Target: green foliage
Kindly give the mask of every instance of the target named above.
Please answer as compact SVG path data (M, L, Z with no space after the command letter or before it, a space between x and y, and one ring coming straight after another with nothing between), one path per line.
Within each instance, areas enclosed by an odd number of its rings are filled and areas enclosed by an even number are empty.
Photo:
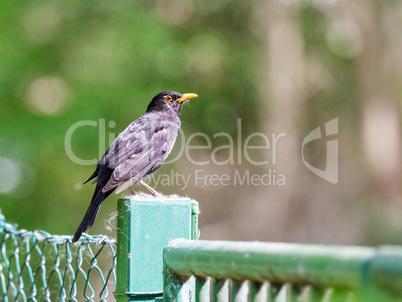
M254 115L256 98L255 70L256 60L254 55L256 43L250 37L247 23L238 22L246 18L251 8L242 4L243 10L226 2L196 3L185 1L181 4L157 2L144 3L130 2L106 3L95 1L41 1L21 3L6 1L0 5L0 156L10 160L17 165L20 176L19 184L12 190L0 196L2 212L10 219L18 222L21 227L31 229L45 229L52 233L72 233L79 222L89 202L93 188L79 186L95 167L77 165L68 158L64 146L65 135L71 125L82 120L116 122L115 128L106 128L107 134L117 134L144 112L148 103L154 95L163 90L197 93L200 97L182 110L185 131L215 133L237 118ZM71 145L76 156L87 159L98 157L98 127L84 127L74 133ZM100 214L104 218L116 208L113 200L108 200ZM249 118L248 127L255 127L253 120ZM103 232L103 226L98 222L98 231Z

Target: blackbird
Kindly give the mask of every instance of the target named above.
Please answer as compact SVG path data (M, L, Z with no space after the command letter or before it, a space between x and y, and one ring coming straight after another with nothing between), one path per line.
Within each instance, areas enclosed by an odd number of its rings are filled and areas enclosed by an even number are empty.
M160 93L153 98L144 114L139 118L133 122L114 140L97 165L95 171L84 183L84 184L93 179L96 184L95 190L90 204L85 215L74 236L71 242L76 242L84 232L92 227L103 200L106 199L117 187L116 194L124 190L129 188L134 195L135 191L130 186L138 182L145 186L155 196L162 196L140 179L153 172L161 166L168 156L172 149L177 138L181 124L179 113L184 101L198 96L192 93L182 94L172 91L166 91Z

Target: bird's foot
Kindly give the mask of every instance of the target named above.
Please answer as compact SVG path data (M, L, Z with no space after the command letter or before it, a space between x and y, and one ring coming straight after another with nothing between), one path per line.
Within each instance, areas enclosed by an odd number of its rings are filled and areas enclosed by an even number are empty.
M131 186L129 186L130 192L131 190L132 195L137 195Z
M147 184L141 180L139 181L141 185L142 185L150 191L154 197L163 197L165 196L161 194Z

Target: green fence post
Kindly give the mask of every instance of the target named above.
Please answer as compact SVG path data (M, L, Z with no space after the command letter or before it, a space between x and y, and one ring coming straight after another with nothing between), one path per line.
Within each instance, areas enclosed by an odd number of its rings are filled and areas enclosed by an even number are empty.
M162 198L132 196L118 199L117 234L117 245L116 290L115 294L117 302L122 301L150 301L163 298L163 248L172 240L178 238L195 239L198 228L197 222L198 208L198 203L190 198L175 197L169 198Z

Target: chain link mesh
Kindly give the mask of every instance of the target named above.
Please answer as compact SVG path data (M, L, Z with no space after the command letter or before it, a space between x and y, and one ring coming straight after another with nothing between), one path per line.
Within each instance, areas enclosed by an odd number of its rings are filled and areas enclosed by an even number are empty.
M0 212L0 300L5 302L12 301L114 301L113 292L115 288L116 277L115 273L116 259L116 241L102 235L94 236L85 235L75 244L71 244L71 236L65 236L51 235L43 231L35 231L17 230L16 226L5 222L4 216Z

